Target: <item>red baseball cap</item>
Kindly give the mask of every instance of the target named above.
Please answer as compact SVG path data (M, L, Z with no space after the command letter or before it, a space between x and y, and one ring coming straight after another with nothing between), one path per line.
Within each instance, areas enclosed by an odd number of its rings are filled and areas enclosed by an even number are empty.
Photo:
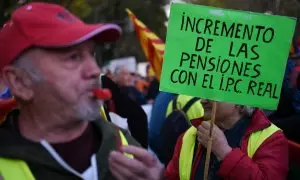
M86 24L77 17L61 6L59 5L47 3L36 2L24 5L14 11L10 20L0 30L0 69L7 65L12 63L19 55L27 49L34 46L49 48L60 48L67 47L79 44L87 40L92 38L96 40L96 42L112 42L117 40L121 34L121 28L114 24Z

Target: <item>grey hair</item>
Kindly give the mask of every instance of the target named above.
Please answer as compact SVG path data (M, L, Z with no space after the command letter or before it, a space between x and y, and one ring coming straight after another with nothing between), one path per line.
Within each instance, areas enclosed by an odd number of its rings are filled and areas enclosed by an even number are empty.
M128 71L128 69L124 66L120 66L116 67L116 68L114 72L117 76L118 75L123 71L125 70Z
M115 72L114 70L114 74L119 75L122 69L121 67L116 67Z
M14 60L12 64L13 66L19 68L23 70L31 77L34 82L39 82L43 80L43 76L42 74L34 65L31 58L27 55L25 53Z
M243 106L244 108L245 115L251 117L253 114L255 110L255 108L248 106Z

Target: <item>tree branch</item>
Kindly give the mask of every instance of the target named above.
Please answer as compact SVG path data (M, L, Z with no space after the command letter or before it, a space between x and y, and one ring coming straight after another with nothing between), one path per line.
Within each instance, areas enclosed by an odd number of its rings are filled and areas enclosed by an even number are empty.
M73 0L69 0L69 2L68 0L65 6L66 10L67 9L71 8L69 7L71 4Z
M293 0L298 7L300 7L300 2L296 0Z

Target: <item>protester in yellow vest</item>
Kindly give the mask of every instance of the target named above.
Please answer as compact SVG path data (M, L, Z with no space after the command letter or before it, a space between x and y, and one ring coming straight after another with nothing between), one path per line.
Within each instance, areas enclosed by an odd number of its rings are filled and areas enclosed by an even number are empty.
M167 165L172 158L177 139L183 133L192 126L198 127L203 120L204 110L200 101L200 98L180 94L180 95L176 96L170 101L168 105L166 114L166 118L160 131L160 139L156 141L160 142L160 149L156 153L159 158L163 164ZM195 133L196 135L196 130Z
M196 98L191 96L181 94L176 97L169 103L167 108L166 117L167 117L171 114L174 109L178 109L184 111L184 107L187 107L187 105L189 106L186 111L188 112L184 112L187 118L194 126L198 126L202 120L201 118L203 118L204 114L204 110L200 101L200 98ZM176 106L177 107L173 107L173 103L175 100Z
M216 124L213 128L212 139L213 139L212 152L209 171L209 180L221 179L230 180L285 180L288 172L288 143L281 130L271 123L268 120L262 111L253 109L246 106L236 105L229 103L221 102L217 102ZM174 155L165 172L165 178L169 180L194 180L203 179L206 149L209 135L209 122L203 121L198 128L191 128L184 133L178 140L175 149ZM205 119L211 118L212 102L207 100L201 101L205 111Z
M134 169L127 171L135 175L136 179L156 179L153 172L157 172L159 179L163 168L159 161L151 161L154 157L149 153L143 150L143 158L139 158L141 154L139 149L128 145L140 146L127 132L119 129L107 121L101 120L99 110L101 104L92 91L100 87L98 79L101 72L94 57L94 43L104 43L116 41L121 33L120 27L113 24L100 24L90 25L85 23L59 5L47 3L33 2L20 7L13 12L12 17L0 30L0 71L4 81L11 91L20 108L14 110L6 116L6 120L0 125L0 179L11 180L59 180L82 179L89 180L120 179L114 171L118 170L119 161L123 159L130 160L132 165L139 163L139 168L152 169L152 171L138 171ZM112 162L116 162L118 166L111 166Z

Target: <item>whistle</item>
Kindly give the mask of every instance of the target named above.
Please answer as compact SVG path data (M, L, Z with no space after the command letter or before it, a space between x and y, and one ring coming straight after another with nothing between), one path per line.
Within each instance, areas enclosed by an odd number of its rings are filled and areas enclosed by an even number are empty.
M95 96L96 97L101 100L105 100L103 101L110 100L112 98L112 94L110 90L106 88L97 88L99 89L95 89L94 88L93 93Z

